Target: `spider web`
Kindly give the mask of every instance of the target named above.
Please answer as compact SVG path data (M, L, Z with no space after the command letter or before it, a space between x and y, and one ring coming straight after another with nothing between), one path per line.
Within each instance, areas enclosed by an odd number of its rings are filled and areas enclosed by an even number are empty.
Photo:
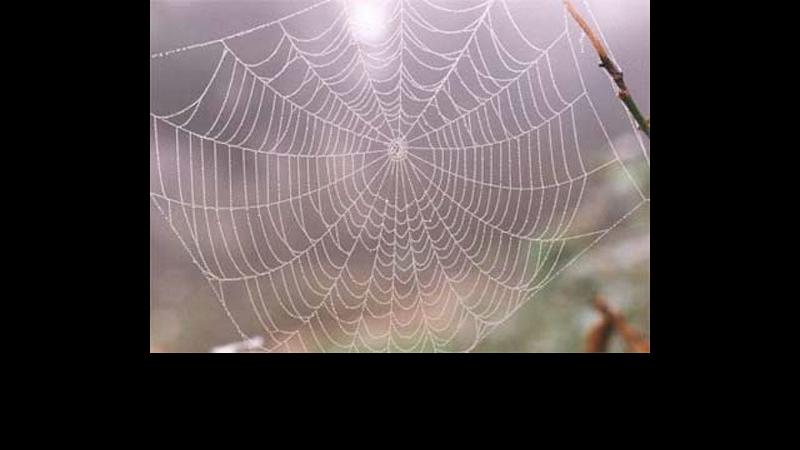
M151 200L204 276L243 340L257 336L260 351L469 351L580 256L649 200L600 116L621 116L629 132L634 123L612 98L604 110L593 102L585 76L598 77L612 97L613 91L596 66L596 56L582 51L581 32L569 21L560 1L521 2L503 1L386 0L368 3L323 0L261 25L225 37L151 55L151 66L179 67L182 59L211 61L202 89L186 106L166 113L151 111ZM614 212L595 222L575 220L592 208L593 185L614 170L624 175L628 192ZM359 7L379 11L380 23L359 22ZM634 157L650 163L645 145L637 135Z

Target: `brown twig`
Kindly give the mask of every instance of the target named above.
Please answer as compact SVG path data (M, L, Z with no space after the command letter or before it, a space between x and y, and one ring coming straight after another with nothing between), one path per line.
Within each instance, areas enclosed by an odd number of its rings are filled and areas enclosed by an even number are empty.
M619 89L618 96L629 111L643 132L650 138L650 121L644 117L632 97L624 81L623 73L610 57L603 44L584 18L579 13L570 0L562 0L570 14L584 32L591 42L597 53L601 61L600 66L607 71Z
M650 347L645 337L636 329L627 323L622 315L612 310L605 300L601 296L596 296L593 300L593 305L602 315L601 319L591 328L587 335L586 352L606 352L612 332L615 331L620 334L626 344L629 351L637 353L650 353Z
M587 334L586 347L586 352L593 353L603 353L607 351L608 346L611 336L613 333L613 321L607 315L603 315L590 329Z

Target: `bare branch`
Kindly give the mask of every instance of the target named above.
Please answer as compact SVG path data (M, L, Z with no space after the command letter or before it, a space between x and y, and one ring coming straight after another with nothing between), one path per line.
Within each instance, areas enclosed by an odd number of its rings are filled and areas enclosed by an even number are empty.
M618 96L631 114L641 130L650 138L650 121L643 116L625 84L622 72L610 57L602 42L594 32L587 22L580 14L574 6L571 0L562 0L568 11L573 18L584 32L591 42L597 53L600 59L600 67L604 68L609 74L619 89Z
M602 315L600 321L591 328L587 336L586 352L605 352L613 330L620 334L627 346L629 351L637 353L650 353L650 348L649 343L643 335L635 328L628 324L624 317L620 314L612 310L605 300L601 296L596 296L593 300L593 305Z

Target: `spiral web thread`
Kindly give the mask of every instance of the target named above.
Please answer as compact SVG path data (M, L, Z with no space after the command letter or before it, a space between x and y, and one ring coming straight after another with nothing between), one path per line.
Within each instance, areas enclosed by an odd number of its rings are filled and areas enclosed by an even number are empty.
M510 1L385 0L371 3L386 14L386 32L376 38L359 36L352 20L352 4L334 0L322 0L277 20L222 38L151 55L152 65L203 52L214 62L206 85L192 102L176 112L151 114L151 199L211 287L242 338L261 336L259 351L469 351L557 275L649 200L625 164L589 95L581 65L580 36L557 1L538 1L557 13L546 19L560 26L538 43L526 36ZM621 171L632 194L623 211L589 229L577 225L576 216L588 205L585 194L597 177L609 171ZM604 151L578 135L581 128L592 128ZM640 139L638 150L649 168L649 158ZM563 80L555 75L558 70L569 70Z

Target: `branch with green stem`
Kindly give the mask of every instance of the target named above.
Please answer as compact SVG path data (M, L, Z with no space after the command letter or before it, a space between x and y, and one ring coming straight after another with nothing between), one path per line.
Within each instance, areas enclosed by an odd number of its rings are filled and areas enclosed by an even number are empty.
M644 117L630 93L625 83L622 72L611 58L602 42L594 32L587 22L581 15L570 0L563 0L567 10L583 31L591 42L600 59L600 67L604 68L609 74L619 89L618 96L630 113L642 131L650 138L650 120Z

